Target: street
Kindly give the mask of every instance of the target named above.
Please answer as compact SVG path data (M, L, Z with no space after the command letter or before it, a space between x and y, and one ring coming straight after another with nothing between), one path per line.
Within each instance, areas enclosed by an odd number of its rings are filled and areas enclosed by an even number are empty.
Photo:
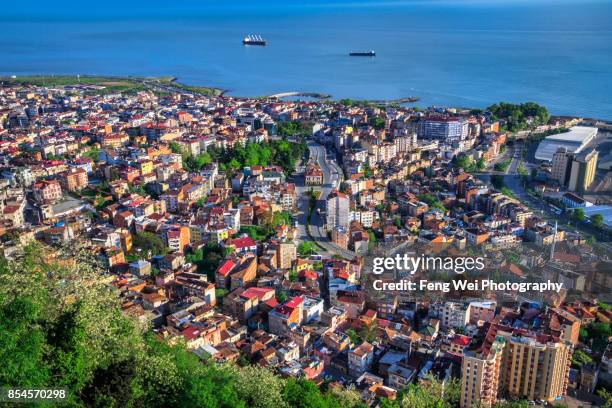
M309 241L313 240L321 247L326 250L320 254L325 256L339 255L350 260L357 255L351 251L343 249L331 242L324 227L325 223L325 199L334 188L338 189L343 179L343 173L337 163L332 159L328 159L325 147L313 141L309 141L308 146L310 154L310 162L317 163L320 167L323 173L323 186L319 187L304 186L304 175L296 179L296 192L299 198L298 203L299 212L298 217L299 239L303 241ZM310 200L309 192L311 188L321 193L317 202L309 223L308 219ZM307 229L310 223L310 238Z

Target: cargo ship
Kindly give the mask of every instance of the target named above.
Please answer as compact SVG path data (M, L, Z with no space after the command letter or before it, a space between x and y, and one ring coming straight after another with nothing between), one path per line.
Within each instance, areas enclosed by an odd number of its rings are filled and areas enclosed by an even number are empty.
M371 50L370 51L352 52L349 53L350 56L365 56L372 57L376 56L376 55L375 51Z
M245 45L249 45L266 46L267 42L266 40L259 35L248 35L248 36L244 38L242 42L244 46Z

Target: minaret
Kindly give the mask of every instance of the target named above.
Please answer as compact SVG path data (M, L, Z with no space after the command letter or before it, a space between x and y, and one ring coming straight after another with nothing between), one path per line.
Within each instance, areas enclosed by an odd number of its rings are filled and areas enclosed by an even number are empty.
M558 223L559 222L555 221L554 233L552 245L551 247L550 260L552 262L554 258L554 253L556 241L557 231L558 227Z

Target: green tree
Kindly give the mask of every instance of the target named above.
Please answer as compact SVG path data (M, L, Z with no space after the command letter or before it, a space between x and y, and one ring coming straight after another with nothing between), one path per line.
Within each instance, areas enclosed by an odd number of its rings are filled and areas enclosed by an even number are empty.
M225 251L219 244L212 242L208 242L204 247L198 248L196 250L189 252L185 255L185 260L190 263L195 264L199 273L206 274L210 281L214 281L214 272L226 255Z
M317 387L313 382L306 380L289 378L287 381L283 391L284 400L288 403L288 405L294 408L313 408L318 407L323 408L329 405L329 401L322 395Z
M430 206L428 207L434 208L440 210L438 211L446 212L446 209L442 203L438 198L433 195L429 193L425 193L427 194L420 194L416 197L421 201L424 202Z
M39 324L43 314L42 305L31 299L24 297L4 303L5 299L0 299L3 303L0 309L0 356L2 360L2 367L0 371L0 383L18 385L22 387L38 387L46 385L50 374L50 368L45 360L45 334L43 329Z
M162 239L157 235L153 233L147 232L143 232L135 235L133 239L133 249L139 249L146 254L150 254L150 256L161 255L166 255L168 250Z
M374 341L377 337L378 333L378 325L375 319L372 323L365 325L361 328L360 335L361 338L365 341L370 342Z
M495 408L529 408L530 406L527 400L520 400L518 401L512 401L500 402L495 405Z
M169 145L170 150L175 154L181 154L181 156L184 152L183 148L179 143L175 142L170 142Z
M278 289L275 294L276 299L279 303L283 303L287 301L288 299L287 293L283 290L282 289Z
M394 216L394 225L399 228L403 227L402 226L401 216L396 216L395 218Z
M247 407L262 408L279 408L288 406L283 398L283 393L285 385L285 381L272 373L269 369L260 367L248 366L240 370L234 370L236 381L235 387L238 397L244 402Z
M572 213L571 217L573 221L577 223L582 222L586 219L586 215L585 214L584 209L580 208L576 208Z
M492 119L503 118L508 122L508 130L515 132L524 129L530 126L536 126L547 123L550 118L550 115L546 108L533 102L528 102L520 104L514 104L503 102L488 107L487 110L491 113Z
M308 256L314 253L315 252L314 245L311 241L302 241L298 246L297 250L301 257L302 256Z
M476 166L472 157L464 154L456 155L453 159L453 164L457 167L462 169L467 172L470 172L475 170Z
M486 162L484 158L485 157L481 157L477 162L476 164L476 168L481 171L482 170L484 170L486 166Z
M604 388L602 388L597 391L597 395L603 399L604 399L604 404L603 402L602 408L612 408L612 391L608 389Z
M586 327L587 336L583 338L585 343L590 344L593 351L600 352L604 351L607 345L607 340L612 334L612 326L610 323L600 322L594 322ZM581 331L581 335L583 334Z
M92 147L86 152L82 155L90 159L94 162L96 163L99 161L99 157L100 151L97 147Z
M582 350L578 349L573 353L572 358L572 365L577 366L575 367L580 367L585 364L589 364L589 363L593 362L593 358Z
M348 329L347 329L345 333L350 339L353 344L358 344L361 342L360 338L358 334L354 329L350 328Z
M593 226L597 228L602 228L604 224L604 219L602 214L594 214L590 217L590 221Z
M380 130L384 129L385 125L385 119L377 116L370 118L370 125L374 127L375 129Z

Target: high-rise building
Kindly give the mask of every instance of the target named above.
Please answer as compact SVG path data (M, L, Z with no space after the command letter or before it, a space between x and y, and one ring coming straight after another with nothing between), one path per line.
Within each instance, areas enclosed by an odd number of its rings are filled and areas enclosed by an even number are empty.
M468 136L468 129L469 125L468 121L462 118L458 118L446 116L433 116L424 119L419 122L418 129L418 138L438 139L448 142L455 142L465 140Z
M563 186L567 185L569 178L573 154L564 147L560 147L554 154L552 160L551 179L558 181L559 185Z
M326 202L326 226L327 230L333 230L335 227L340 226L348 230L349 224L349 219L350 199L347 195L336 190L333 190L328 196Z
M530 400L542 400L551 401L560 396L566 395L572 352L571 345L564 341L543 340L538 338L507 335L505 348L502 363L502 369L500 381L500 387L504 392L511 396L526 398Z
M491 347L478 353L466 351L463 358L461 382L460 408L469 408L476 406L491 407L496 403L498 390L502 357L502 353L505 345L505 340L501 337L496 338Z
M493 404L495 398L488 387L493 381L482 381L481 372L485 372L487 376L493 376L495 372L491 363L487 364L499 348L499 343L503 344L496 386L498 395L510 398L551 401L566 394L573 350L571 342L566 340L554 331L549 334L514 328L492 323L487 332L486 339L477 355L466 352L463 368L461 407L470 407L473 403Z
M571 165L571 169L569 177L569 182L568 189L571 191L575 191L583 193L587 191L589 187L594 180L597 166L598 155L598 151L592 148L591 150L582 152L575 156Z

